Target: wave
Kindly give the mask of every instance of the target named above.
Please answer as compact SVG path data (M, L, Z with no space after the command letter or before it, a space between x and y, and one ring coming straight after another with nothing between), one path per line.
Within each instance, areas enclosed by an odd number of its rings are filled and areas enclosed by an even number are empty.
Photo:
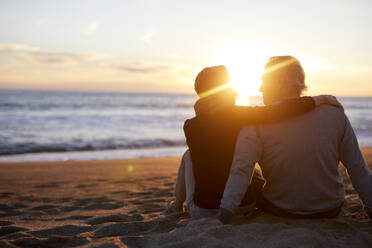
M29 110L27 111L34 110L43 110L43 111L68 109L69 110L74 109L72 110L83 109L101 110L118 109L126 109L130 108L135 109L165 109L174 108L178 109L187 108L192 108L194 104L191 102L189 103L122 103L112 104L106 103L102 104L96 103L85 103L84 105L72 103L55 104L51 103L39 104L32 104L26 103L28 104L12 103L0 103L0 110Z
M140 94L124 93L120 94L100 93L63 92L54 92L4 91L0 91L0 111L17 110L25 110L29 111L36 110L52 110L71 109L75 110L84 109L98 110L119 109L149 109L188 108L192 108L196 98L194 95L173 94L166 95L158 94Z
M19 144L0 144L0 156L9 155L32 153L43 153L60 152L83 151L115 150L124 149L133 149L156 148L177 147L181 147L186 145L185 140L177 140L157 139L153 140L149 139L147 140L138 140L134 141L126 142L119 140L105 140L89 142L55 143L51 144L47 144L31 142Z
M345 110L367 110L371 109L372 105L372 104L369 105L365 104L367 105L351 104L343 104Z

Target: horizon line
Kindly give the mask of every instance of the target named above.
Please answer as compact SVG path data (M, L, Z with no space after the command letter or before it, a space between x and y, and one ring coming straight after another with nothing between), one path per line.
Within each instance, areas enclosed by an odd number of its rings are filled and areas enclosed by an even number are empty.
M117 90L117 91L101 89L102 90L97 90L91 89L93 90L85 89L87 90L79 89L56 89L34 88L0 88L0 91L35 91L56 92L72 92L93 93L120 93L141 94L158 94L171 95L169 94L177 95L175 94L184 95L195 95L197 98L197 94L194 92L179 92L173 91L174 92L152 91L141 91L121 90ZM333 96L342 97L366 98L372 98L372 95L338 95L336 94ZM254 95L248 95L248 97L262 97L262 95L252 94ZM322 94L317 94L309 95L305 94L302 96L311 96L324 95Z

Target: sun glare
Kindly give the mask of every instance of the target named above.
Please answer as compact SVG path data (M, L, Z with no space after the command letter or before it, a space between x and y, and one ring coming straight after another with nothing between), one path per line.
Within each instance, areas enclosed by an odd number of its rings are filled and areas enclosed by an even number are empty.
M236 105L250 105L251 96L256 96L261 95L259 91L261 83L261 77L264 70L264 67L269 57L284 54L292 54L287 51L281 51L265 45L249 44L231 44L227 46L219 53L217 55L214 62L215 65L225 65L229 72L231 79L231 84L237 91L239 95L236 100ZM297 57L304 67L305 73L312 72L316 70L323 70L327 65L325 61L304 57Z
M231 83L238 92L239 93L240 101L244 104L243 98L254 95L259 95L259 89L261 82L261 75L263 71L264 64L272 51L270 49L258 46L250 45L239 44L235 44L226 47L216 58L216 63L219 64L225 65L229 71L231 78Z

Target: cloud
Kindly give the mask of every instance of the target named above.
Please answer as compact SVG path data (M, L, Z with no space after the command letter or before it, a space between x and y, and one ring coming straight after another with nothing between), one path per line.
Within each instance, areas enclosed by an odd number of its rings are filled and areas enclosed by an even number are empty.
M109 55L93 53L75 52L65 52L47 51L22 44L12 45L0 43L0 82L9 82L20 87L26 87L28 85L37 88L48 88L55 84L55 87L64 88L69 81L69 87L82 89L86 88L93 89L104 89L109 90L116 89L137 91L135 90L156 91L183 91L190 88L190 84L195 76L195 68L191 65L180 64L176 62L147 61L137 60L139 61L122 60L118 59L114 60Z
M167 82L172 82L181 85L188 85L194 80L195 74L195 66L183 64L173 63L165 63L145 61L138 62L122 61L118 61L110 63L101 64L101 68L106 68L105 75L109 75L113 78L124 78L128 82L140 82L145 83L151 85L157 83L163 85L164 88ZM115 73L115 71L120 73ZM122 74L126 76L120 75Z
M30 52L39 51L40 49L40 48L27 45L23 44L11 43L3 43L5 44L0 44L0 52Z
M156 32L157 34L157 29L153 28L151 29L146 31L143 37L143 41L148 44L151 44L152 42L153 37Z
M153 33L149 31L145 33L143 38L144 42L149 44L150 42L151 44L151 40L153 35Z
M80 52L76 53L70 52L62 53L41 51L40 48L31 46L24 44L16 44L10 43L8 44L0 44L0 55L3 54L8 62L12 61L25 62L29 62L46 65L58 65L76 63L82 63L99 59L106 56L98 54L90 53L82 53Z
M58 53L38 52L31 52L24 55L31 59L35 62L42 64L64 64L77 63L81 63L92 60L96 57L92 54L68 53Z
M105 66L112 69L121 71L129 73L134 73L143 74L156 73L171 70L173 69L173 66L165 64L144 63L134 62L125 62L120 63L114 63L106 64Z
M86 35L87 34L91 34L93 33L97 30L98 26L98 23L94 21L92 22L90 22L87 26L85 30Z
M77 31L86 35L89 35L95 33L99 26L99 23L96 21L92 21L84 25L80 25L76 27L76 29Z

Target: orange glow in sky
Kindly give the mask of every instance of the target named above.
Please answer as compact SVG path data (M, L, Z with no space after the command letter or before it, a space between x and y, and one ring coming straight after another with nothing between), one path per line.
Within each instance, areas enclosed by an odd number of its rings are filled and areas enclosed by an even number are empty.
M37 0L33 1L0 1L0 89L35 89L142 92L194 93L193 83L198 72L205 67L224 64L229 70L233 84L241 96L259 95L260 78L266 61L270 56L289 55L296 57L302 64L306 73L307 95L330 94L348 96L372 96L371 76L372 58L369 53L372 49L372 34L370 30L371 1L325 1L245 1L241 0L223 1L160 1L87 1L48 1Z

